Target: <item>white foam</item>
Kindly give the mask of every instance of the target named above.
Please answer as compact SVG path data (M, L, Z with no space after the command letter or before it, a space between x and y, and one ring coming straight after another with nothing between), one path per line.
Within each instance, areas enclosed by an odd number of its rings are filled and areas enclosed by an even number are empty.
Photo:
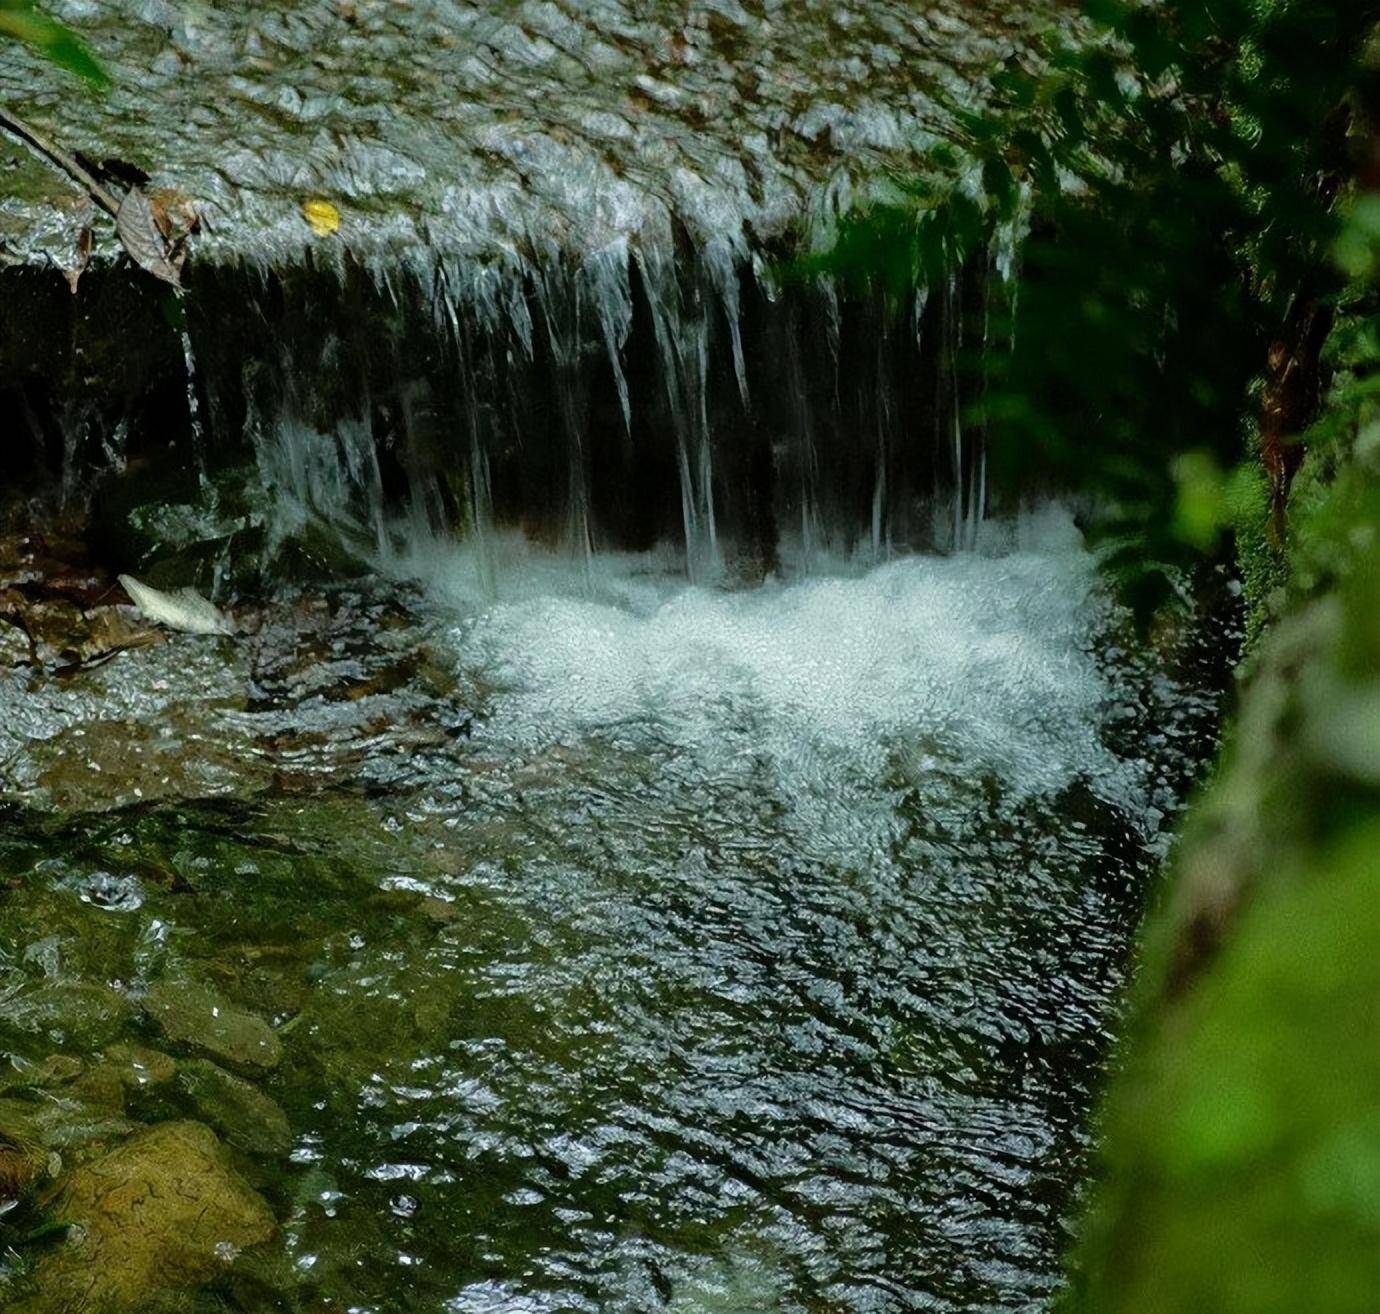
M603 560L593 596L580 594L551 562L519 572L515 595L480 608L453 631L458 660L496 691L481 735L492 746L527 752L599 738L669 753L696 776L722 779L727 771L760 781L809 830L844 827L851 843L883 844L898 789L929 777L996 778L1012 799L1055 793L1080 776L1123 803L1131 786L1127 767L1104 746L1098 729L1111 692L1090 651L1104 607L1098 596L1093 565L1068 517L1048 513L987 541L985 552L898 560L860 575L837 575L731 593L673 584L633 559ZM453 575L433 568L432 578L454 598L466 572L457 559Z

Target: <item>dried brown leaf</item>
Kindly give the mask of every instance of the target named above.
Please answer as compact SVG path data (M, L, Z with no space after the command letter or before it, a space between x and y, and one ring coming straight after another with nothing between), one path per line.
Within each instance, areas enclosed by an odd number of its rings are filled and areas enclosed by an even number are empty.
M137 265L155 276L176 286L181 286L180 260L176 260L160 227L157 216L146 195L138 187L131 187L121 202L116 217L117 231L124 248Z
M74 263L69 267L64 268L63 272L73 296L77 293L80 279L89 266L93 245L93 233L89 225L81 229L76 242Z

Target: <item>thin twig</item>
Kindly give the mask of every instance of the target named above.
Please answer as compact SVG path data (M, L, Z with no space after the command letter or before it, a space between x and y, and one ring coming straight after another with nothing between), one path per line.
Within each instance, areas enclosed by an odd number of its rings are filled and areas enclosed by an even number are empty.
M74 158L39 131L28 124L4 107L0 105L0 127L19 138L64 172L88 194L93 202L114 218L117 214L120 202L108 191Z

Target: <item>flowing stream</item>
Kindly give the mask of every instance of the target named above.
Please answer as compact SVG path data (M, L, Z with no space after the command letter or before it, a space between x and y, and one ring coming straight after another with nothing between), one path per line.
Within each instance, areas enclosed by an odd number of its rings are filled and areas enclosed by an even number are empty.
M0 213L10 324L0 337L0 633L0 1304L14 1314L971 1314L1049 1308L1087 1169L1089 1113L1114 1031L1135 927L1173 817L1214 736L1219 688L1184 634L1147 645L1109 598L1069 509L1038 501L1049 472L1004 469L984 403L994 360L1015 342L1023 214L932 287L899 297L805 273L795 258L832 242L840 214L925 165L1011 61L1041 60L1047 27L1077 25L1059 0L817 0L681 5L633 0L216 5L52 0L53 14L80 27L113 75L107 95L74 95L34 51L7 46L0 100L183 219L200 215L182 303L118 264L115 234L84 211L45 160L0 141L8 198ZM127 604L145 588L198 590L227 612L196 635L159 631Z
M1175 685L1129 645L1068 514L1053 508L975 530L972 550L865 565L820 560L808 574L734 590L689 584L679 554L556 554L504 532L459 547L419 535L366 579L273 602L237 640L176 636L42 690L16 671L0 672L9 807L0 847L6 1099L41 1096L75 1154L138 1123L188 1116L214 1126L279 1223L272 1242L222 1256L215 1309L421 1314L1006 1310L1041 1308L1055 1287L1087 1144L1087 1120L1146 879L1210 718L1211 698ZM272 1025L282 1057L264 1068L207 1040L206 1002ZM133 1063L140 1077L102 1106L98 1075ZM76 1084L44 1086L55 1055L79 1059Z

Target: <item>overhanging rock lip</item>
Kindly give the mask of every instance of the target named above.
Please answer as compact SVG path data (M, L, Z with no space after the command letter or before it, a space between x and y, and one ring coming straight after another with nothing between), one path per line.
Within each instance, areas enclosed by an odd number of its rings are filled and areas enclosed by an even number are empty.
M511 250L595 251L614 241L660 242L681 224L694 240L769 241L809 228L821 213L875 179L911 167L951 120L945 105L979 98L990 70L1066 7L1048 0L1013 18L999 0L846 0L790 8L717 0L691 15L608 0L577 6L530 0L503 7L433 2L406 7L356 0L311 4L225 3L191 12L152 0L114 0L102 6L59 0L50 8L83 33L114 78L108 97L89 92L24 48L9 46L0 73L0 100L89 158L127 161L198 204L206 221L193 258L284 265L312 258L409 261L419 251L492 260ZM17 145L4 145L8 198L0 203L0 238L11 262L67 264L86 217L80 195ZM342 214L339 233L315 238L300 206L320 197ZM97 259L115 254L113 235L97 223Z

